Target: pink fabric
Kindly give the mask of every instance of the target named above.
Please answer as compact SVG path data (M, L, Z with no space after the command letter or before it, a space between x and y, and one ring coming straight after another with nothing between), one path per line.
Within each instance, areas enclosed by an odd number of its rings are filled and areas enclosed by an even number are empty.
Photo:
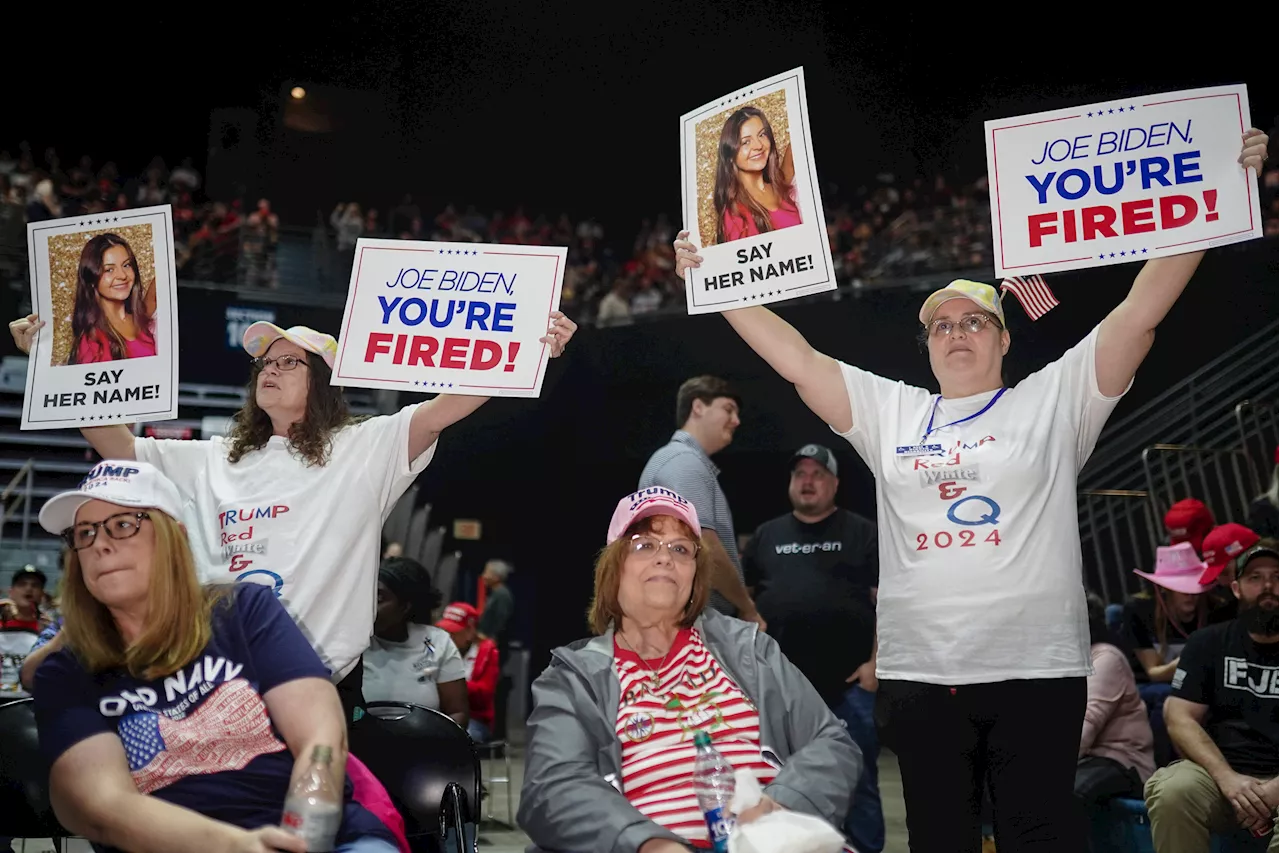
M724 229L727 242L760 234L752 216L739 206L738 211L734 213L727 209L724 214ZM798 209L791 202L784 202L783 206L770 212L770 220L774 230L795 226L802 222Z
M1090 650L1094 673L1087 680L1087 701L1079 751L1079 756L1094 755L1109 758L1136 770L1144 784L1154 772L1153 736L1146 707L1139 694L1132 670L1123 652L1111 644L1095 643Z
M365 765L352 754L348 754L346 768L347 775L352 779L354 801L369 811L389 829L395 837L401 853L411 853L405 832L404 821L392 802L385 788Z
M77 355L77 364L87 364L114 360L110 354L110 348L106 341L105 336L97 335L80 339ZM144 332L136 339L126 341L126 358L138 358L154 356L158 353L153 335Z

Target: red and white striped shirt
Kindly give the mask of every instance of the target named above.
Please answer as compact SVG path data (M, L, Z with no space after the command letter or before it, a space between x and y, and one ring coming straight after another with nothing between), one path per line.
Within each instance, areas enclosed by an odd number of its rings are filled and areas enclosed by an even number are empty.
M615 639L615 670L622 688L615 730L622 750L622 791L632 805L654 821L699 847L710 848L709 833L692 786L695 758L694 735L697 730L708 731L717 750L737 769L752 769L763 787L773 780L777 771L762 759L758 712L752 703L707 650L697 629L682 629L677 636L665 664L662 660L642 661L635 653L620 647ZM658 676L655 689L653 674Z

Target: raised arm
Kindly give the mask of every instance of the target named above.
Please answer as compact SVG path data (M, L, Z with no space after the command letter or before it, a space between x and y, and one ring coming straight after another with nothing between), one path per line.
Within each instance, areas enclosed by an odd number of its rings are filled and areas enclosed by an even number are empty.
M442 394L417 408L411 419L408 454L411 463L434 444L443 430L471 414L487 401L489 397L450 395ZM539 342L550 345L550 358L561 356L577 328L577 324L559 311L551 312L548 332Z
M724 316L743 340L783 378L795 386L801 398L815 414L843 434L853 427L854 418L839 365L834 359L814 349L794 327L762 305L723 312ZM674 244L677 261L677 272L683 279L688 268L698 268L702 260L695 246L688 239L689 231L681 231Z
M1121 394L1126 390L1154 342L1155 330L1182 293L1203 258L1203 251L1150 260L1143 267L1136 278L1127 297L1104 320L1099 329L1095 359L1098 388L1104 396L1113 397ZM1242 138L1242 150L1238 160L1242 169L1253 169L1255 178L1267 156L1268 136L1252 127Z
M190 810L138 792L131 777L123 745L115 733L99 733L75 744L55 760L50 773L50 800L59 822L74 834L100 844L141 853L230 853L234 851L292 851L306 853L304 841L273 827L251 832L211 819Z
M97 452L106 459L132 460L136 458L134 450L134 435L126 425L110 425L112 426L82 427L81 432ZM29 355L33 340L37 332L46 325L36 313L12 321L9 326L15 344L21 352ZM155 288L154 282L150 289L153 293Z

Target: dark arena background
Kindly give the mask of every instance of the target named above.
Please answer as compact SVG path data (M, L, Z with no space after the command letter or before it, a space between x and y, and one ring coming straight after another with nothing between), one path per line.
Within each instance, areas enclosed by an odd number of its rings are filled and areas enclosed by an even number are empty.
M0 307L9 319L31 310L25 223L39 177L60 175L75 205L173 204L178 241L181 388L179 421L140 425L139 434L194 438L220 430L239 405L250 365L239 335L256 318L338 333L351 269L344 234L569 246L562 309L581 326L564 357L551 362L539 400L495 399L442 435L436 457L391 520L388 533L435 570L446 601L475 600L486 560L510 560L517 650L506 728L518 743L531 680L549 663L551 649L585 636L593 563L617 499L634 489L645 461L675 430L675 392L684 379L703 373L726 377L742 395L742 422L731 445L715 458L739 535L787 511L788 459L806 442L831 446L842 468L838 505L875 518L875 486L866 467L716 315L688 317L670 245L681 225L677 122L683 112L754 80L802 65L839 290L774 307L820 350L879 374L936 389L917 336L920 300L955 277L994 281L982 121L1104 99L1234 83L1248 84L1253 125L1271 135L1270 160L1260 182L1266 238L1211 251L1169 316L1080 479L1079 511L1087 586L1115 605L1142 586L1131 569L1150 569L1164 511L1182 497L1204 499L1220 521L1242 520L1275 473L1277 437L1277 5L1171 16L1106 9L1038 9L1039 23L1012 25L1023 14L970 7L866 8L864 4L747 2L732 5L372 2L336 9L293 4L135 5L74 23L52 8L8 8L4 118L0 123ZM57 577L60 545L33 521L45 499L77 482L97 458L77 431L19 431L26 360L6 337L0 384L0 488L7 484L0 554L0 595L12 572L30 563ZM1010 306L1010 384L1049 363L1079 340L1125 296L1139 264L1047 276L1062 305L1035 323ZM243 226L263 198L280 221L273 262L263 265ZM361 412L388 411L423 397L361 391L348 394ZM890 850L907 850L899 804L885 791ZM630 317L597 324L599 304L613 290L627 299ZM489 849L520 849L515 833Z

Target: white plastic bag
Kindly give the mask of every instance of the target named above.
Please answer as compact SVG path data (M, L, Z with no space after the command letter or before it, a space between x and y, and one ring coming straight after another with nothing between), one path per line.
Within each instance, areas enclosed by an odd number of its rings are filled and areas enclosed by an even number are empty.
M810 815L781 809L760 817L748 824L737 824L730 835L728 846L729 853L840 853L844 848L844 837L825 821ZM730 810L737 815L758 804L763 796L763 792L754 774L748 770L738 770L735 774L735 792L730 804Z

